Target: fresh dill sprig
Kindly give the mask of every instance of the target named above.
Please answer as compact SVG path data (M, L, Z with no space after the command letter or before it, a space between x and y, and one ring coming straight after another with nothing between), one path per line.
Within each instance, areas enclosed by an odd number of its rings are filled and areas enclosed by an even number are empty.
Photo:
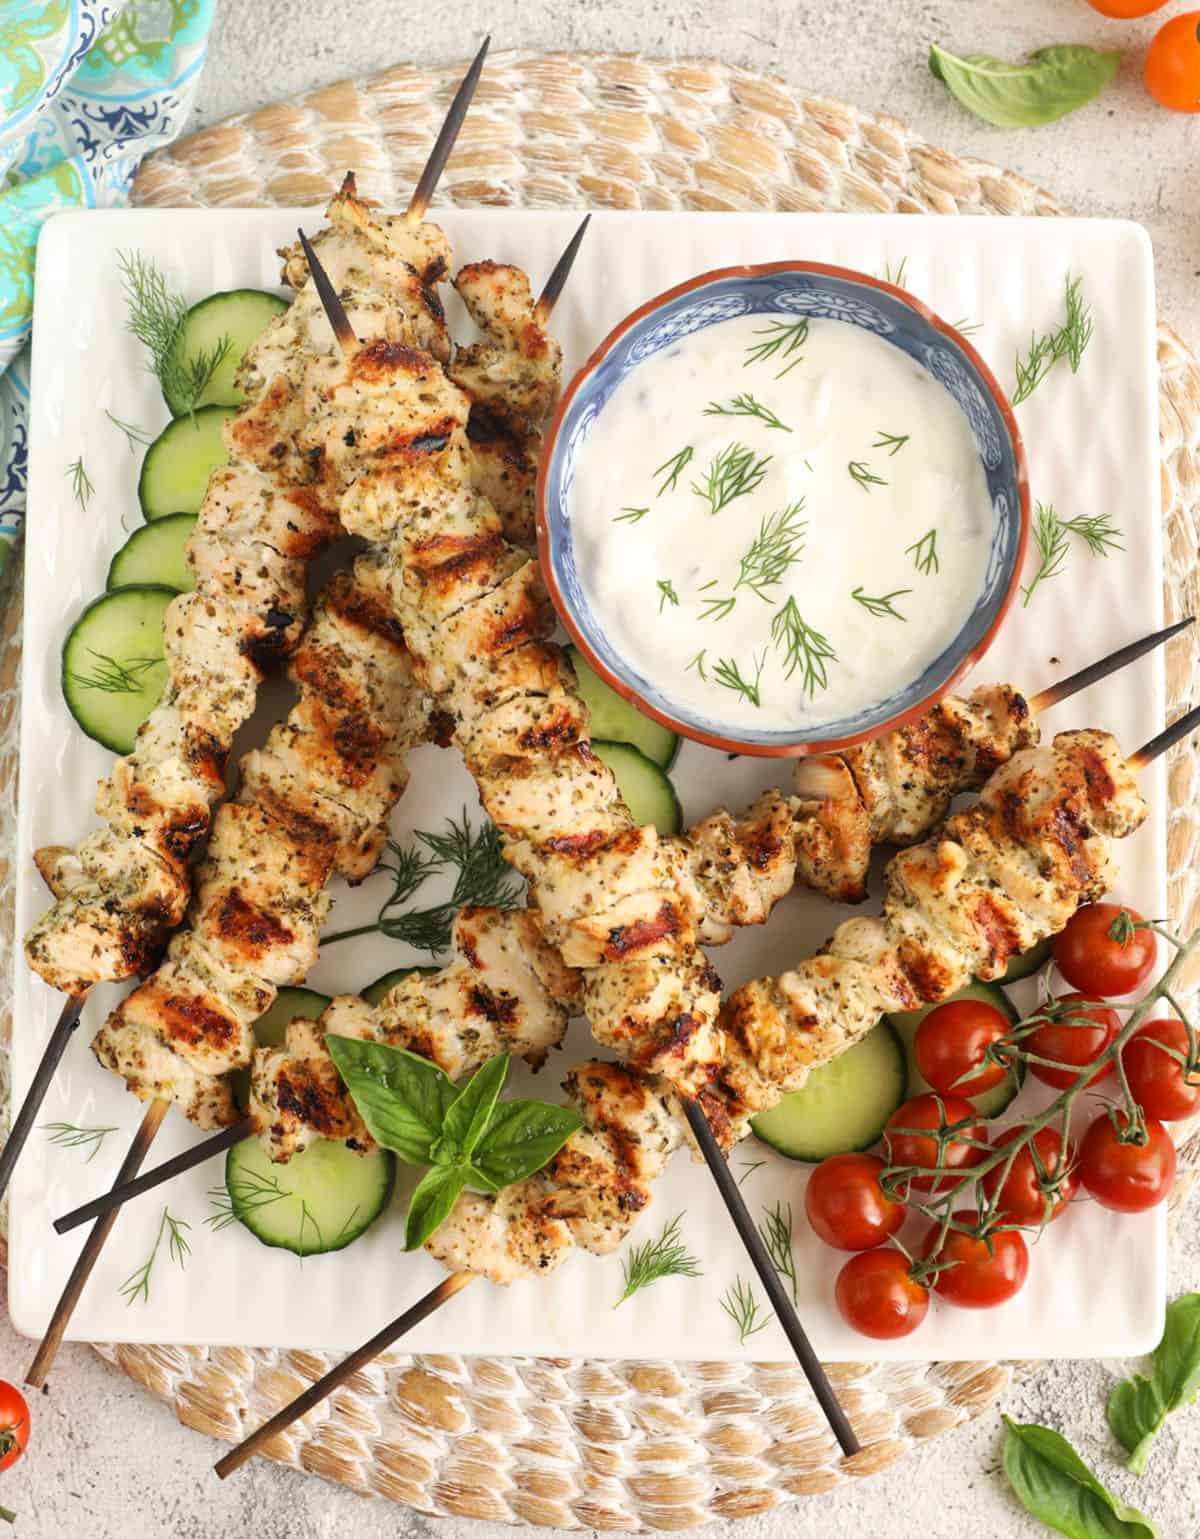
M892 601L913 591L909 589L896 590L878 597L872 597L865 594L861 585L852 591L851 597L875 617L891 616L904 622L908 619L898 611Z
M1114 550L1124 550L1123 535L1107 513L1096 515L1077 515L1070 519L1060 521L1062 529L1083 539L1093 555L1106 557Z
M757 457L753 450L735 441L716 454L710 462L702 479L692 483L691 491L709 504L709 514L714 516L736 499L754 491L763 479L772 456Z
M240 1219L242 1215L271 1205L292 1194L282 1189L276 1174L264 1175L251 1169L242 1169L229 1185L215 1186L209 1189L209 1199L216 1210L203 1221L217 1233Z
M782 378L803 360L803 354L798 351L807 340L809 323L806 317L793 322L771 320L765 328L758 328L754 334L766 337L764 342L749 345L746 349L747 356L743 367L770 359L785 365L776 375L776 379Z
M826 637L805 623L799 611L794 597L790 597L774 617L771 626L772 641L784 654L785 677L790 679L797 668L802 668L803 687L811 700L817 691L828 688L827 662L836 661L836 653Z
M141 692L145 687L145 675L155 667L165 667L165 658L131 658L123 661L89 648L88 652L96 661L91 674L82 674L72 671L70 677L80 689L94 689L113 694L132 694Z
M940 571L940 562L937 552L937 538L936 529L931 529L918 540L905 549L905 553L913 553L915 569L926 575Z
M727 405L714 401L704 408L703 415L754 417L764 422L767 428L775 429L790 433L792 429L785 424L774 412L750 393L741 393L734 397L732 401Z
M876 429L878 436L871 448L887 448L891 458L910 441L910 435L895 435Z
M73 497L79 504L82 510L86 512L89 501L95 490L94 486L85 469L82 457L78 457L67 469L66 474L71 480Z
M650 507L638 507L628 506L622 508L621 513L613 516L613 521L635 524L647 515Z
M1107 557L1113 550L1124 550L1122 533L1107 514L1091 515L1077 515L1070 519L1061 519L1052 505L1038 502L1035 509L1034 540L1039 560L1039 565L1030 583L1022 589L1024 596L1023 607L1027 607L1038 584L1059 575L1064 568L1069 551L1069 536L1073 534L1083 540L1093 555Z
M982 322L974 321L967 317L964 317L953 323L954 329L964 336L969 336L974 334L982 329Z
M871 484L885 485L889 484L885 479L873 473L864 462L850 461L847 468L851 476L864 491L869 491Z
M714 680L744 698L757 708L761 708L760 682L765 660L765 653L759 658L754 659L756 669L754 679L752 683L742 675L738 664L733 658L721 658L714 666Z
M1074 374L1079 369L1083 354L1094 332L1090 309L1082 298L1081 279L1068 273L1065 282L1065 321L1053 331L1040 335L1032 332L1029 348L1025 355L1018 354L1015 363L1017 385L1012 397L1012 405L1019 405L1031 395L1057 362L1066 358Z
M657 490L656 497L661 497L668 491L674 491L680 476L695 455L692 445L686 445L682 449L662 463L653 473L654 477L664 477Z
M184 1233L192 1226L186 1221L175 1217L164 1207L151 1252L146 1261L132 1273L119 1288L119 1294L126 1299L127 1306L139 1300L148 1302L150 1294L150 1282L153 1269L164 1235L168 1235L168 1254L180 1269L184 1267L192 1249Z
M636 1292L666 1277L675 1275L689 1277L702 1276L702 1270L698 1258L690 1255L680 1238L681 1212L667 1224L658 1238L635 1247L622 1259L624 1290L614 1307L618 1307Z
M770 603L769 595L763 590L776 586L790 567L799 561L804 548L808 522L800 517L806 500L802 497L799 501L763 518L757 535L739 563L739 574L733 588L747 587L761 599Z
M677 607L680 601L671 581L667 579L656 580L656 586L660 592L659 613L662 613L664 605L668 602Z
M95 1127L84 1127L61 1122L42 1125L42 1130L47 1132L51 1143L64 1148L89 1148L85 1163L90 1163L98 1152L105 1138L108 1134L117 1130L115 1126Z
M743 1345L749 1337L765 1328L773 1317L770 1311L765 1311L755 1298L752 1287L739 1276L720 1298L721 1307L733 1322L738 1332L739 1342Z
M183 411L193 413L201 396L232 346L231 338L225 334L209 348L184 357L181 347L188 307L182 296L172 291L159 267L140 253L117 252L129 313L126 328L142 342L150 356L149 369L157 378L168 401L179 403Z
M732 597L715 597L704 601L699 617L702 620L721 620L732 611L736 604L736 599Z
M897 287L903 287L906 274L907 256L903 256L894 271L889 261L885 262L882 275L885 281Z
M707 675L704 670L704 659L707 649L701 649L689 662L686 666L685 671L691 671L694 667L700 678L707 683Z
M743 1162L741 1166L743 1173L738 1179L738 1183L739 1187L756 1171L766 1165L767 1161L763 1160L757 1161Z
M793 1302L798 1304L798 1278L792 1240L792 1211L790 1203L786 1207L779 1200L771 1210L764 1209L765 1216L758 1229L772 1264L779 1276L789 1284Z
M125 422L106 409L105 414L109 421L124 434L130 452L135 452L140 447L147 447L153 440L152 435L135 425Z

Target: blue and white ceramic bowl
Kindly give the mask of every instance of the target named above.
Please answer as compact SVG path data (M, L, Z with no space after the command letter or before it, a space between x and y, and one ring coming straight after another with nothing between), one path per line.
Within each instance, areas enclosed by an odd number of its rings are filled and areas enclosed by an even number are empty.
M617 692L672 730L717 748L766 756L792 756L835 751L895 729L930 709L985 654L1016 592L1031 522L1025 455L1012 410L990 370L968 341L910 294L868 274L824 264L793 261L707 272L652 299L621 321L578 372L564 394L548 434L538 481L538 545L548 590L566 628L592 666ZM934 662L900 691L856 714L804 729L745 731L697 714L687 715L615 650L590 607L580 579L571 521L571 492L579 451L618 385L647 359L694 331L746 314L806 316L839 320L865 329L906 353L947 389L970 422L996 515L984 590L959 633Z

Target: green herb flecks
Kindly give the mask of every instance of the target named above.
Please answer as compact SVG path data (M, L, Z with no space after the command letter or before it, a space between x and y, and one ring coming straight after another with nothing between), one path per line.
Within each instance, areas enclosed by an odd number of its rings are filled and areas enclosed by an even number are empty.
M778 1274L789 1286L794 1304L798 1302L798 1278L792 1240L793 1223L791 1206L778 1201L771 1210L764 1210L765 1216L758 1229L772 1264Z
M185 1234L191 1227L187 1221L175 1217L164 1207L151 1251L145 1262L132 1273L119 1288L120 1295L126 1299L127 1306L139 1301L149 1302L152 1271L165 1234L168 1239L168 1255L182 1270L192 1250Z
M719 620L725 618L733 609L736 605L736 599L732 597L715 597L703 601L699 619L704 620Z
M218 339L212 347L184 357L181 345L188 308L184 298L170 289L159 266L139 253L117 253L129 312L126 328L142 342L150 356L149 366L168 400L180 403L182 410L192 414L205 390L233 344L228 334Z
M704 668L704 660L707 649L701 649L689 662L686 666L685 671L695 670L701 679L707 682L707 675Z
M958 57L935 45L930 49L929 68L966 110L1000 128L1015 128L1044 125L1082 106L1096 96L1113 77L1121 56L1115 52L1101 52L1082 45L1054 45L1035 50L1025 62L1014 64L983 54Z
M696 1277L703 1275L699 1259L690 1254L680 1238L681 1213L672 1219L657 1238L635 1247L622 1259L624 1290L614 1306L619 1307L635 1293L666 1277L673 1276Z
M742 1186L747 1179L755 1172L759 1169L763 1168L768 1163L764 1160L752 1161L742 1162L741 1168L743 1173L738 1179L738 1185Z
M139 447L147 447L153 440L153 436L145 430L132 424L125 422L106 409L104 414L108 419L125 437L130 452L136 452Z
M738 1332L739 1341L742 1345L753 1335L766 1328L774 1316L756 1301L752 1287L739 1276L720 1298L720 1306L733 1322Z
M791 322L771 320L766 327L756 329L754 334L766 338L763 342L747 345L744 367L769 360L784 365L775 376L776 380L782 378L803 360L803 355L800 351L807 339L809 327L807 317Z
M886 448L892 457L910 441L910 435L896 435L877 430L877 438L870 447L875 448Z
M889 484L885 479L872 472L864 462L850 461L847 468L853 480L865 491L869 491L872 485L885 485Z
M872 597L864 594L861 585L852 591L851 597L875 617L889 616L907 623L907 619L894 605L893 600L911 593L911 589L894 590L887 594L877 597Z
M685 445L683 449L667 459L653 472L654 477L663 477L662 481L656 492L656 497L662 497L666 492L675 490L680 476L695 455L692 445Z
M86 1127L60 1122L49 1123L41 1126L49 1136L49 1142L60 1147L69 1148L87 1148L88 1152L85 1163L90 1163L98 1152L108 1134L117 1130L115 1126Z
M811 700L819 690L828 688L827 662L836 661L836 652L825 636L808 625L801 616L794 597L790 597L774 617L771 626L772 641L784 656L785 677L790 679L797 669L801 669L803 687Z
M1077 515L1070 519L1060 520L1060 525L1066 532L1082 539L1092 555L1107 557L1111 552L1124 550L1123 535L1108 514L1093 515Z
M155 667L165 667L165 659L161 657L120 659L89 649L89 655L96 660L91 673L83 674L72 671L70 676L79 689L93 689L112 694L138 694L147 688L146 675Z
M937 552L937 535L935 529L931 529L918 540L904 550L906 554L913 554L915 568L926 576L940 571L940 562Z
M901 288L905 286L907 259L906 255L899 262L894 270L890 262L885 262L882 275L884 280L896 287Z
M734 397L732 401L727 405L714 401L704 408L703 416L733 416L752 417L762 421L766 427L791 433L792 429L788 426L769 408L750 393L741 393Z
M204 1223L218 1233L247 1214L272 1205L294 1194L281 1187L277 1174L267 1175L247 1168L239 1171L230 1184L211 1187L208 1193L210 1202L216 1211L205 1218Z
M754 659L755 667L755 674L752 682L742 675L739 664L733 658L720 658L714 666L713 672L714 680L723 687L729 689L757 708L761 708L760 682L765 660L765 652L761 657Z
M767 602L771 601L767 590L777 585L789 569L800 560L805 544L807 521L801 518L805 501L801 499L763 518L756 537L739 563L739 573L734 585L735 590L745 587Z
M1052 505L1037 502L1033 530L1038 566L1030 583L1022 588L1024 607L1028 605L1039 584L1061 574L1065 566L1069 551L1070 535L1082 539L1093 556L1105 556L1124 549L1122 533L1108 515L1078 515L1070 519L1061 519Z
M736 499L750 494L761 484L772 456L757 456L751 448L736 442L718 452L710 462L701 479L692 482L691 491L708 503L710 515L715 516Z
M967 317L963 317L953 323L954 329L964 336L970 336L979 332L982 328L983 322L974 321Z
M615 522L624 522L636 524L650 512L649 507L638 507L628 506L622 508L621 513L612 517Z
M1031 395L1057 362L1066 358L1073 373L1078 371L1084 353L1093 333L1092 313L1082 297L1081 279L1068 274L1065 281L1065 318L1062 324L1050 333L1041 334L1033 333L1027 353L1017 355L1015 366L1017 384L1012 397L1012 405L1019 405Z
M85 469L81 456L67 468L66 474L71 482L73 499L79 504L82 511L86 511L91 497L94 493L95 488Z
M672 583L669 579L661 579L656 581L656 586L660 593L659 606L659 613L661 614L665 604L669 602L673 606L678 606L680 601Z

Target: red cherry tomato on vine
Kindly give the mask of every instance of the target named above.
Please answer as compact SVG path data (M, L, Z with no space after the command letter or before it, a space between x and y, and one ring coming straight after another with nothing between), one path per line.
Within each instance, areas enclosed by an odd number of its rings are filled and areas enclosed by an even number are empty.
M1087 1131L1081 1144L1079 1173L1084 1186L1099 1203L1120 1212L1135 1213L1153 1208L1166 1198L1174 1182L1177 1160L1175 1147L1164 1125L1156 1118L1146 1116L1144 1141L1122 1142L1122 1135L1128 1136L1129 1118L1125 1111L1116 1112L1117 1126L1106 1112L1097 1117Z
M1174 17L1163 25L1152 41L1146 55L1144 73L1146 87L1155 100L1165 107L1182 112L1200 112L1200 11L1190 11Z
M915 1331L927 1315L929 1298L928 1289L910 1277L910 1263L901 1252L891 1247L882 1247L856 1254L840 1269L835 1286L835 1300L843 1319L860 1334L877 1339L896 1339Z
M1012 1026L1007 1017L995 1007L976 1000L961 1000L946 1003L931 1011L918 1027L914 1043L914 1052L919 1071L937 1093L966 1098L978 1095L1003 1082L1008 1071L1002 1064L984 1061L987 1049L1006 1035Z
M1029 1068L1038 1079L1059 1089L1068 1088L1075 1083L1079 1070L1094 1062L1109 1046L1119 1033L1121 1022L1116 1012L1091 996L1080 993L1070 993L1059 997L1057 1002L1072 1006L1061 1019L1048 1019L1025 1039L1024 1047L1030 1054L1065 1066L1053 1067L1030 1061ZM1109 1060L1087 1081L1090 1086L1114 1073L1114 1064ZM1088 1021L1089 1025L1076 1025L1074 1021Z
M1064 1155L1061 1134L1056 1128L1046 1127L1039 1130L1025 1147L1018 1152L1006 1176L1002 1164L983 1177L982 1184L989 1201L999 1192L997 1212L1009 1222L1022 1225L1040 1225L1060 1217L1078 1190L1077 1149L1068 1141ZM1018 1126L1007 1130L994 1141L997 1149L1007 1146L1025 1132Z
M20 1458L28 1442L30 1434L30 1417L25 1399L15 1386L5 1381L0 1381L0 1471L7 1469Z
M1128 19L1141 17L1161 8L1167 0L1087 0L1088 5L1104 16L1116 19Z
M1190 1043L1187 1029L1181 1021L1169 1018L1151 1021L1137 1030L1122 1049L1122 1059L1127 1079L1134 1098L1148 1114L1165 1122L1184 1119L1200 1111L1200 1068L1193 1067L1189 1074L1181 1061L1162 1048L1170 1048L1181 1054L1184 1060L1190 1060Z
M1029 1262L1028 1251L1023 1235L1013 1230L997 1230L986 1240L954 1231L949 1232L939 1250L940 1225L934 1222L925 1234L920 1253L927 1258L936 1251L939 1260L954 1263L937 1272L933 1282L934 1290L949 1303L965 1308L989 1308L1004 1303L1018 1292L1026 1280ZM963 1209L953 1215L955 1220L965 1224L976 1224L978 1214L972 1209Z
M828 1245L842 1250L863 1251L881 1244L900 1228L906 1215L904 1204L888 1200L881 1188L879 1178L885 1167L880 1159L869 1154L847 1153L826 1158L812 1173L805 1194L806 1213L813 1231Z
M930 1169L940 1165L953 1170L964 1170L979 1162L985 1151L963 1140L983 1143L984 1129L971 1102L954 1095L942 1097L928 1093L913 1098L899 1107L885 1126L883 1138L889 1161L894 1166L915 1166ZM911 1182L913 1189L927 1191L944 1182L948 1183L956 1179L949 1175L941 1177L913 1175ZM937 1132L964 1122L957 1136L947 1140L939 1158Z
M1053 952L1056 965L1069 984L1092 997L1117 997L1130 994L1142 985L1153 970L1157 957L1157 937L1149 930L1133 929L1122 920L1117 929L1125 938L1115 941L1108 932L1123 914L1136 925L1143 917L1135 911L1114 903L1095 903L1079 908L1055 939Z

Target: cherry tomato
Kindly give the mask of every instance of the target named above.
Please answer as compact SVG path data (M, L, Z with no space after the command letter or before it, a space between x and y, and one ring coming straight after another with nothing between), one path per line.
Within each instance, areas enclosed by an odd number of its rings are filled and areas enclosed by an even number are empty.
M1160 9L1167 0L1087 0L1088 5L1104 16L1117 19L1128 19L1141 17Z
M878 1339L893 1339L907 1335L917 1329L927 1314L929 1298L928 1288L912 1279L908 1259L893 1247L879 1247L854 1256L840 1269L835 1286L835 1300L843 1319L860 1334Z
M1074 1084L1080 1069L1091 1063L1105 1051L1119 1033L1121 1024L1118 1015L1091 996L1079 992L1059 996L1058 1002L1073 1006L1063 1019L1045 1021L1025 1039L1024 1047L1031 1054L1064 1065L1061 1069L1030 1061L1030 1070L1040 1080L1062 1090ZM1114 1073L1114 1064L1109 1060L1088 1081L1089 1086ZM1094 1024L1090 1025L1068 1024L1080 1018Z
M987 1196L991 1201L999 1188L998 1212L1009 1222L1024 1225L1040 1225L1060 1217L1078 1190L1077 1149L1068 1141L1064 1155L1061 1135L1056 1129L1045 1127L1036 1132L1030 1142L1017 1154L1005 1177L1003 1164L983 1176L982 1185ZM1024 1129L1019 1126L1008 1129L995 1140L995 1149L1007 1146L1023 1134ZM1034 1148L1046 1180L1052 1184L1049 1192L1042 1187L1043 1177L1034 1158Z
M1114 903L1095 903L1079 908L1055 940L1053 950L1056 966L1070 985L1092 997L1117 997L1127 995L1139 988L1153 970L1157 957L1157 937L1150 930L1134 929L1123 941L1112 939L1108 931L1123 912L1135 924L1143 917L1135 911Z
M1144 77L1147 90L1163 106L1182 112L1200 112L1200 11L1190 11L1174 17L1163 25L1152 40L1145 59Z
M941 1165L954 1170L963 1170L979 1162L986 1151L962 1140L971 1139L981 1143L984 1135L983 1125L976 1120L978 1114L968 1101L960 1097L924 1094L905 1102L892 1116L885 1127L883 1138L889 1161L892 1165L931 1168ZM959 1136L948 1141L939 1159L938 1139L920 1132L897 1132L892 1129L930 1130L931 1134L962 1122L966 1123ZM913 1176L911 1182L913 1189L927 1191L955 1177Z
M1002 1064L984 1061L987 1049L1006 1035L1012 1025L1007 1017L995 1007L976 1000L961 1000L946 1003L931 1011L920 1024L915 1037L914 1050L919 1071L937 1093L967 1098L978 1095L1001 1083L1009 1072Z
M1145 1142L1121 1142L1121 1135L1128 1127L1128 1113L1119 1111L1116 1128L1107 1113L1102 1113L1089 1127L1081 1145L1079 1173L1086 1190L1102 1205L1126 1213L1142 1212L1154 1207L1166 1198L1174 1182L1177 1160L1175 1147L1164 1125L1154 1117L1145 1117Z
M18 1389L10 1383L0 1380L0 1471L7 1469L20 1458L28 1442L30 1433L30 1418L26 1401Z
M1028 1250L1023 1236L1015 1230L997 1230L986 1240L954 1231L949 1232L939 1251L940 1224L933 1223L925 1234L921 1247L921 1256L928 1257L937 1249L938 1259L955 1263L939 1271L933 1281L934 1290L949 1303L965 1308L990 1308L1005 1302L1016 1294L1025 1283L1029 1263ZM976 1224L977 1216L973 1209L963 1209L953 1215L958 1222Z
M885 1167L880 1159L869 1154L847 1153L827 1158L812 1172L805 1195L806 1211L811 1227L826 1244L842 1250L862 1251L881 1244L901 1227L906 1213L904 1205L887 1199L881 1188L879 1177Z
M1171 1047L1188 1059L1190 1047L1187 1029L1181 1021L1174 1019L1158 1019L1141 1026L1123 1047L1122 1058L1127 1079L1134 1097L1146 1113L1164 1122L1185 1119L1200 1110L1200 1068L1186 1074L1184 1064L1163 1050L1163 1046Z

